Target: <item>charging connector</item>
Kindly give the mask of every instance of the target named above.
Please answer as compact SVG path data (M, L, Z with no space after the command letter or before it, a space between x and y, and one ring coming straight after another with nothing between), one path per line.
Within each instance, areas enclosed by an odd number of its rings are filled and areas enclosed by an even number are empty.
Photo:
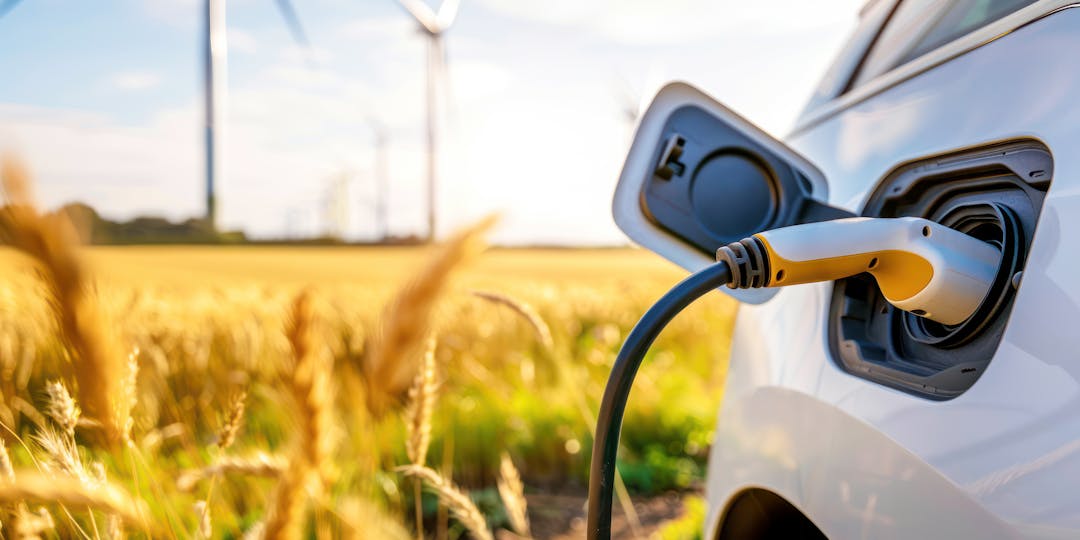
M902 218L850 218L791 226L761 233L719 249L717 259L728 263L732 273L731 288L775 287L841 279L865 272L874 277L886 300L899 309L947 325L961 324L980 307L994 283L1002 253L990 244L926 219L906 217Z

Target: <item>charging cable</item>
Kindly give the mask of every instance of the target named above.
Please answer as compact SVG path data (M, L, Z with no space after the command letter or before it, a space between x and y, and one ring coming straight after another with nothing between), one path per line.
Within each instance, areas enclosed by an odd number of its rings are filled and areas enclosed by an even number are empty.
M662 329L683 309L705 294L725 284L731 288L775 287L841 279L865 272L874 276L886 299L898 308L944 324L959 324L976 312L994 282L1002 254L988 243L922 218L847 218L830 221L804 224L767 231L718 249L717 262L684 279L656 302L633 327L617 356L600 405L593 444L589 484L587 538L591 540L610 540L614 482L621 425L631 387L644 356Z

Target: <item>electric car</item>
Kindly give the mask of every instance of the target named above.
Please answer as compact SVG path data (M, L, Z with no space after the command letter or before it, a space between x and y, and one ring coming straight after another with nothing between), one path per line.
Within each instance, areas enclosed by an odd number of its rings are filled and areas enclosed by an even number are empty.
M1080 14L1079 3L1065 0L870 0L861 11L857 26L785 141L774 139L703 92L679 82L664 87L641 118L615 193L613 211L616 222L632 240L693 272L714 263L717 249L763 231L848 216L923 218L985 242L999 255L989 288L976 311L962 321L941 322L893 304L869 273L821 283L753 289L721 289L740 301L726 384L708 468L706 538L1080 538L1080 243L1074 235L1080 232ZM822 246L847 242L844 235L819 234L805 243Z

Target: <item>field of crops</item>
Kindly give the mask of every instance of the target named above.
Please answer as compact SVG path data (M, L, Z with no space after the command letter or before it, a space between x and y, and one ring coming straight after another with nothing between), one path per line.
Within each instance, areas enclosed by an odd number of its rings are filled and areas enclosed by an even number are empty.
M657 257L639 250L482 250L482 229L461 234L437 248L175 247L71 248L57 224L31 213L17 217L17 249L0 249L0 414L6 451L0 458L0 517L5 535L23 537L414 538L420 528L427 537L533 535L527 517L544 520L522 495L581 493L586 484L592 419L612 360L626 332L648 305L685 274ZM700 480L723 383L733 303L715 294L693 306L664 332L640 374L625 422L620 476L637 498L694 487Z

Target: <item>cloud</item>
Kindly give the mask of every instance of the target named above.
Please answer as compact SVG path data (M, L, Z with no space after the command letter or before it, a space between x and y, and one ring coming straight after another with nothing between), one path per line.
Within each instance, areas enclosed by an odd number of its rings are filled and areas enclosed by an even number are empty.
M179 28L190 28L199 26L198 14L202 8L205 0L127 0L127 4L137 8L148 16L153 21Z
M314 62L317 64L326 64L334 60L334 54L327 48L316 46L303 46L295 44L291 44L282 48L281 52L281 56L285 61L292 62Z
M227 33L227 41L228 49L230 54L255 54L258 50L258 41L249 31L239 28L229 27Z
M161 77L156 73L141 71L129 71L115 74L109 78L109 85L114 89L127 92L135 92L147 90L157 87L161 81Z
M198 191L191 179L198 178L199 165L194 114L165 114L157 116L149 127L120 126L107 115L75 110L44 108L25 105L0 104L0 117L5 119L0 135L0 147L23 155L35 172L35 182L43 203L50 207L76 200L88 202L111 216L129 216L148 209L173 218L188 215L199 206Z
M466 101L487 98L504 93L510 88L512 80L509 70L496 64L480 61L462 61L449 64L447 70L450 85L449 90L453 99Z
M727 34L773 35L834 25L840 18L849 27L864 0L846 0L830 2L826 10L821 3L802 0L781 0L748 4L734 0L719 1L701 0L669 0L662 2L647 0L594 0L586 3L576 0L551 0L544 2L522 2L518 0L477 0L490 9L514 17L539 22L577 27L616 41L635 44L650 43L672 43L721 37Z
M382 42L400 39L404 36L412 37L419 33L418 26L416 22L408 18L403 12L400 16L367 17L345 21L336 32L337 36L343 39Z

